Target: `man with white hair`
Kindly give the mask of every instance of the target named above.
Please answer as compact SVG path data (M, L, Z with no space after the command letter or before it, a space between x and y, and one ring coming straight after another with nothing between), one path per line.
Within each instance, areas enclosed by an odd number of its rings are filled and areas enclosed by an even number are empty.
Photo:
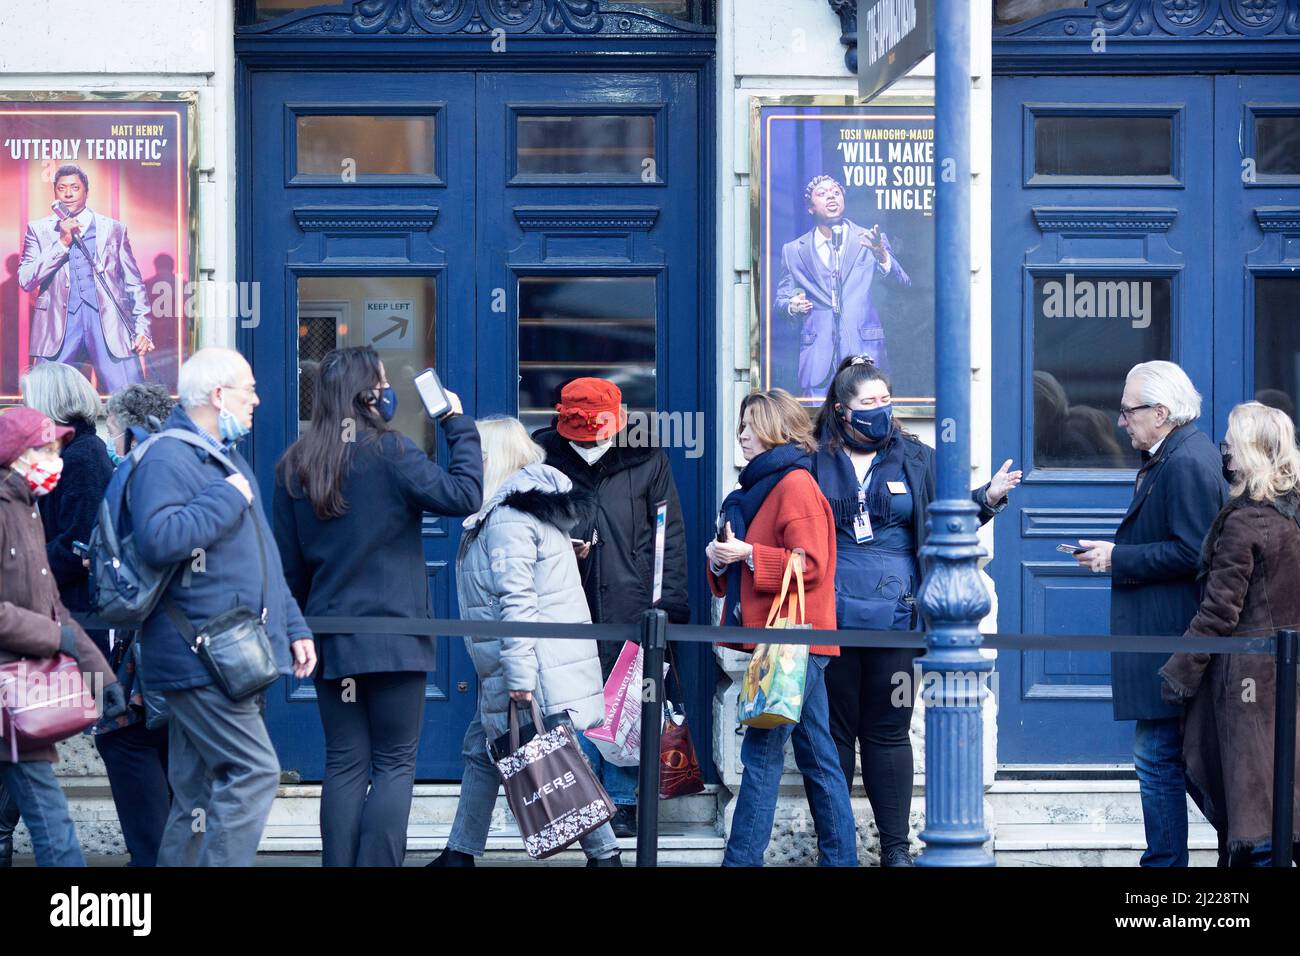
M168 778L174 795L157 863L163 866L251 866L279 783L280 767L262 717L261 693L237 701L226 697L192 647L195 631L212 618L237 606L260 611L282 674L307 677L317 663L312 636L284 580L282 566L251 469L234 446L249 432L258 398L251 368L238 352L222 348L206 348L194 353L178 372L179 401L164 426L197 433L204 448L165 436L147 450L130 482L128 505L140 558L157 567L178 566L162 600L143 626L141 637L144 682L164 692L170 713ZM230 475L214 453L222 452L239 470Z
M1195 427L1202 399L1185 372L1173 362L1153 361L1133 366L1127 377L1118 420L1142 458L1132 501L1115 534L1115 542L1080 540L1088 550L1076 556L1078 562L1095 572L1111 574L1111 632L1120 635L1181 636L1198 610L1197 566L1203 539L1228 497L1221 454L1210 438ZM1162 700L1159 670L1171 655L1162 653L1112 653L1112 701L1115 720L1136 720L1134 759L1140 787L1147 847L1141 859L1142 866L1184 866L1188 865L1186 783L1182 752L1181 709Z

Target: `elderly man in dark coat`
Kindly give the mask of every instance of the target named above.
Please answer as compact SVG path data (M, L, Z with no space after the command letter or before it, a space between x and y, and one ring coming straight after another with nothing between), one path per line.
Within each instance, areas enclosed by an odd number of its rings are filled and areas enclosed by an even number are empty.
M1197 564L1204 537L1227 498L1220 454L1212 440L1192 424L1200 415L1200 396L1184 371L1172 362L1154 361L1133 366L1127 377L1118 421L1142 455L1132 501L1111 542L1081 541L1089 550L1075 557L1084 567L1111 574L1111 630L1114 635L1181 636L1198 609ZM1182 757L1181 709L1162 700L1159 670L1170 655L1158 653L1112 653L1112 701L1115 720L1136 720L1134 759L1140 787L1147 847L1141 858L1142 866L1186 866L1188 862L1185 764Z

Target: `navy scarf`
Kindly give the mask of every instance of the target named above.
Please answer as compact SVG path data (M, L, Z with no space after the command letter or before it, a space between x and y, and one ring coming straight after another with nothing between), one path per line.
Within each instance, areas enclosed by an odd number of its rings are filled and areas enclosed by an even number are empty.
M740 488L732 491L722 503L719 528L729 521L734 538L744 540L748 526L771 491L787 474L796 469L803 469L811 472L812 460L810 455L797 445L788 444L775 447L758 455L748 463L739 476ZM740 621L734 617L739 606L742 562L735 562L728 568L725 625L740 626Z
M820 435L821 447L817 453L816 468L819 485L831 506L836 525L853 536L853 523L859 511L858 495L859 485L852 463L847 453L841 449L830 450L829 438L836 437L847 447L865 451L874 450L855 439L841 419L833 419L831 426L837 433L833 436L824 432ZM866 498L866 506L873 528L882 527L889 518L892 496L888 489L888 482L903 480L904 439L896 427L876 449L877 455L872 467Z

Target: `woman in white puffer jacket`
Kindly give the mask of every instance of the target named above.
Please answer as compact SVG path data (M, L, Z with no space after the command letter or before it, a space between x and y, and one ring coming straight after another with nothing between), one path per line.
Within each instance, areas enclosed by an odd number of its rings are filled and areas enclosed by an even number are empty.
M538 623L590 623L590 615L568 529L572 525L571 482L563 473L543 463L544 453L516 418L490 418L478 422L484 457L484 504L477 514L467 517L457 559L457 593L462 619ZM544 715L565 713L578 732L600 724L604 717L603 683L596 642L588 640L475 637L465 640L479 680L477 711L468 728L463 749L466 765L458 808L446 848L431 866L471 866L484 851L501 778L487 753L487 741L507 732L511 701L525 703L535 696ZM608 823L581 839L589 865L620 865L617 841Z

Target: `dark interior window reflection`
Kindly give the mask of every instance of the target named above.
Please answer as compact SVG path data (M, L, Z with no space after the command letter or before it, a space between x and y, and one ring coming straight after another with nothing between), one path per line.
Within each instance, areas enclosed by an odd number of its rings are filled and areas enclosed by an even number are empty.
M1045 276L1034 281L1034 466L1038 468L1137 469L1141 458L1118 423L1119 403L1127 373L1137 363L1170 357L1170 280L1129 275Z
M1295 419L1297 390L1300 373L1300 279L1288 277L1259 277L1255 283L1255 399L1263 403L1280 409Z

